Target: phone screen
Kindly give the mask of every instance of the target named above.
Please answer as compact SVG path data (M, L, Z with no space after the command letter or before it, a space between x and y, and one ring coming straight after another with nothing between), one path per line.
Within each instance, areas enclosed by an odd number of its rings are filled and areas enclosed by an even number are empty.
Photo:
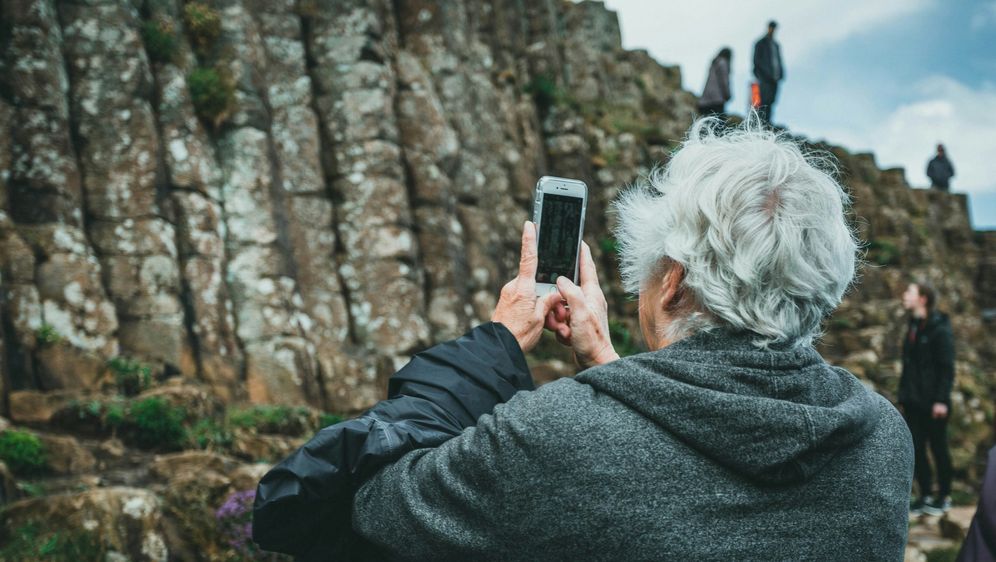
M574 278L582 216L583 198L558 195L546 193L543 197L538 240L538 256L539 260L536 278L537 282L554 284L560 274L577 282Z

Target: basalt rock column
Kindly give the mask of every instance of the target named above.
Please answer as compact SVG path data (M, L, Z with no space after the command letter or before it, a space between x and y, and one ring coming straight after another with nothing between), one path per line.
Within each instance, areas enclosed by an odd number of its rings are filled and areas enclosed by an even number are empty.
M138 15L129 3L95 1L84 3L61 2L59 10L71 86L70 103L74 137L78 148L83 187L87 233L101 264L104 285L117 311L120 324L118 335L123 353L162 363L168 372L193 372L196 367L185 333L180 296L180 278L173 226L165 219L161 204L165 191L157 173L159 142L151 102L153 81L138 30Z
M3 315L6 361L13 386L20 388L77 388L95 385L103 359L118 354L117 327L118 317L101 284L101 269L83 230L81 175L70 124L69 89L62 52L63 38L54 4L46 0L30 2L6 2L1 5L3 34L10 38L0 66L0 90L10 97L0 103L5 123L3 140L0 144L0 180L7 184L3 211L9 212L0 225L0 265L3 269Z

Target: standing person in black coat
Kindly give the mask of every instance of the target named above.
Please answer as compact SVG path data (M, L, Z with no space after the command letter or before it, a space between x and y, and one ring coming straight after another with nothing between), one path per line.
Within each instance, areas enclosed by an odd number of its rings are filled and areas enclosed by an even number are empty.
M768 31L766 35L756 42L754 47L753 72L759 83L760 88L761 104L757 111L769 124L773 122L773 106L777 96L778 82L784 79L785 74L779 45L774 39L774 33L778 24L773 20L768 23Z
M716 115L725 118L725 104L731 97L729 81L732 52L730 48L724 46L712 61L706 83L701 97L698 103L700 115Z
M935 310L935 291L925 283L911 283L902 297L903 307L911 313L903 345L903 364L899 390L899 400L913 439L915 458L915 477L919 486L919 497L910 505L911 513L941 515L950 508L950 497L952 469L947 439L947 425L950 414L950 397L954 376L954 351L952 330L948 316ZM938 494L932 495L932 473L927 454L928 444L931 450L938 475Z
M936 155L928 164L926 174L931 180L931 187L943 191L949 191L949 186L950 178L954 177L955 173L953 165L946 156L944 146L938 143Z

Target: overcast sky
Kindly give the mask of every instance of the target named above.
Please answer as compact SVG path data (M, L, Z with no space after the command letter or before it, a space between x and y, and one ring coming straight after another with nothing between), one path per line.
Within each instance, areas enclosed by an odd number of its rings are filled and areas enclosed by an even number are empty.
M741 114L746 110L753 44L765 32L768 19L780 22L776 37L781 46L786 70L775 111L775 121L799 133L856 151L873 151L880 167L904 166L908 182L917 187L930 185L924 171L938 141L944 143L958 175L952 181L953 191L969 193L974 228L996 228L996 0L845 0L825 1L761 0L741 1L715 0L679 1L607 0L605 5L619 13L624 48L646 48L660 63L681 65L685 89L700 94L711 60L723 45L733 49L733 98L726 109Z

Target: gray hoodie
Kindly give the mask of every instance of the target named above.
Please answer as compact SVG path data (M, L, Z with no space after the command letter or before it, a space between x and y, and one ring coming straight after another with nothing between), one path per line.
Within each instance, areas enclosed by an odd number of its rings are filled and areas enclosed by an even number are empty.
M658 351L634 356L514 396L465 432L437 448L413 451L366 482L353 500L354 530L401 558L434 560L903 560L913 462L910 436L900 415L887 400L867 390L852 374L826 364L814 349L761 351L753 347L748 336L719 331L699 334Z

